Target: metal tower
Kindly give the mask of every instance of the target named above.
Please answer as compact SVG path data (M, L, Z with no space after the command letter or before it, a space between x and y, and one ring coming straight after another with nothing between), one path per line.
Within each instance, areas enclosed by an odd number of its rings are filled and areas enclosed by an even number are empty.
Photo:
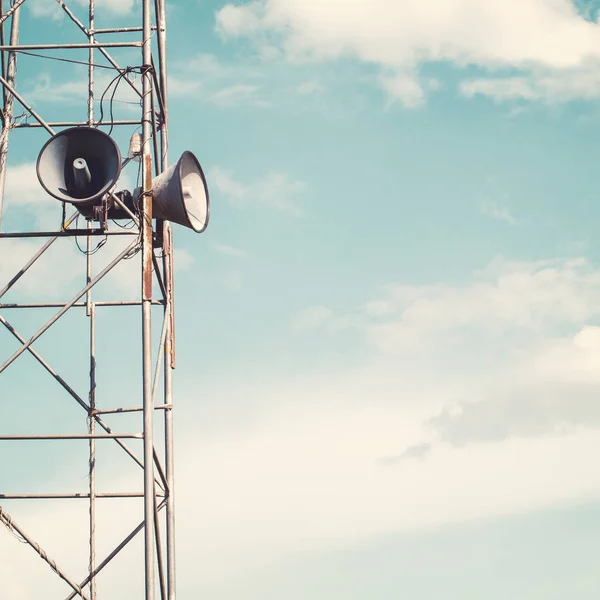
M146 600L175 599L175 564L173 426L172 374L175 363L173 304L173 253L171 224L166 219L153 219L152 180L167 168L168 133L166 51L166 0L141 0L122 26L98 28L97 23L114 22L103 2L90 0L87 11L80 1L46 0L45 10L63 11L61 27L45 27L47 36L55 36L56 42L34 44L22 25L28 0L0 0L0 47L3 94L2 127L0 135L0 254L13 239L38 241L39 249L6 281L0 280L0 446L3 456L18 464L22 446L34 445L36 453L44 445L66 444L81 455L86 468L83 490L56 490L51 493L7 493L8 478L0 478L1 545L17 543L10 534L29 546L31 561L44 561L65 585L65 598L103 599L100 575L110 577L111 566L122 557L122 551L143 539L143 565L139 560ZM57 209L57 229L48 231L27 230L6 233L2 227L3 196L6 184L9 138L31 135L57 134L62 128L96 128L133 143L122 164L139 169L140 187L139 201L133 208L113 189L105 196L130 220L127 227L99 213L83 216L72 206L48 196L40 185L39 196ZM30 374L44 385L58 387L81 422L83 432L8 432L1 413L15 395L4 376L25 359L36 363ZM71 573L53 557L51 545L40 544L37 535L19 521L18 508L35 502L85 503L89 517L85 533L86 551L87 573ZM105 394L104 378L111 377L105 370L99 375L103 359L99 352L97 319L125 312L138 323L141 312L141 339L136 342L141 358L139 371L133 374L139 394ZM65 301L55 302L41 296L37 302L9 301L39 261L47 258L55 242L80 243L85 253L78 292ZM22 73L37 74L50 64L76 66L88 72L81 79L82 95L81 120L65 118L64 106L58 119L38 113L20 83ZM99 504L125 501L139 503L140 522L108 552L100 554L97 545ZM73 316L73 332L90 350L81 390L82 372L59 373L53 365L62 349L41 346L47 331ZM121 491L100 488L101 447L111 445L144 476L139 479L140 488ZM99 299L96 286L120 264L139 253L138 299ZM24 335L17 323L17 315L44 314L50 310L51 317L31 335ZM95 253L105 240L127 240L97 273ZM114 108L117 88L132 96L119 119ZM120 336L112 336L113 353L119 353ZM105 471L110 483L110 466ZM110 252L110 242L102 253Z

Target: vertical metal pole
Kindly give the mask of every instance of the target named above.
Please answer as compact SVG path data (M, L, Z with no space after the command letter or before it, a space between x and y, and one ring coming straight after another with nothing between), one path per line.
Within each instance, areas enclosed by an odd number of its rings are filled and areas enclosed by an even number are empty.
M91 437L89 441L89 532L89 550L90 600L96 600L96 579L94 575L96 568L96 517L95 513L96 493L95 479L96 465L96 444L95 439ZM93 411L95 410L96 404L95 392L96 388L96 360L95 356L96 336L96 306L91 302L90 313L90 386L89 399L90 413L88 417L88 430L91 435L95 434L95 420Z
M166 4L165 0L156 0L158 11L157 18L158 40L159 66L158 80L160 81L161 92L163 101L164 114L162 116L161 139L161 171L165 170L168 165L168 100L167 77L166 50Z
M167 321L167 333L165 341L164 364L164 402L171 407L164 413L165 437L165 468L167 481L166 530L167 578L167 590L168 600L176 600L176 570L175 525L174 460L173 395L174 341L173 286L173 257L172 230L168 221L163 222L163 272L167 296L165 306L165 317ZM162 172L168 165L168 103L166 49L166 0L157 0L157 28L159 67L158 78L160 82L164 111L161 130L161 156L160 167Z
M150 143L152 119L151 98L152 90L152 76L150 71L152 62L151 35L151 21L150 0L143 0L143 33L142 60L144 68L142 78L143 105L142 126L143 170L143 195L141 204L142 278L142 326L143 360L143 410L144 456L144 506L145 534L145 600L155 600L155 582L154 541L155 537L154 506L153 414L152 381L151 313L153 265L152 260L153 247L152 208L151 194L152 186L152 160L150 152Z
M96 566L96 528L95 491L96 443L94 438L89 439L89 470L88 474L89 480L89 562L88 566L90 578L89 584L90 594L90 600L96 600L96 580L94 574ZM96 404L96 366L95 353L96 341L95 306L92 301L92 289L86 292L86 314L90 319L89 345L90 365L89 375L90 379L89 395L88 432L94 435L96 422L93 414ZM92 237L88 234L86 248L87 252L86 259L86 286L92 281ZM92 227L92 222L88 220L87 225L89 231Z
M155 522L155 531L159 578L160 594L161 600L167 600L164 572L164 564L162 550L162 544L160 532L160 518L156 501L156 488L155 490L154 516Z
M89 52L88 83L88 125L93 127L94 121L94 51L93 47L90 47ZM95 0L89 0L89 32L88 39L90 44L94 44L94 37L93 32L95 25Z
M8 153L9 134L12 123L14 96L5 89L4 115L0 137L0 232L2 229L2 220ZM20 13L20 8L16 8L12 15L11 22L11 26L10 45L18 45ZM15 85L16 67L16 52L10 52L7 69L7 83L14 89Z
M2 77L7 78L6 69L6 57L4 52L2 52L1 63L1 67ZM0 25L0 44L5 45L5 34L4 21ZM4 1L0 0L0 15L4 15ZM3 108L6 101L6 92L7 91L3 90Z
M166 529L167 545L167 587L169 600L176 600L175 541L175 511L174 468L173 403L173 364L172 360L173 342L173 305L172 301L173 285L173 268L172 229L166 221L164 225L163 270L167 295L165 306L165 319L167 319L167 332L165 341L164 364L164 402L171 407L166 410L164 415L165 427L165 466L167 482Z
M156 11L158 47L159 68L158 79L160 83L160 91L162 95L164 103L164 110L167 111L167 105L166 101L167 91L166 53L166 0L156 0ZM166 122L167 116L166 114L162 116Z

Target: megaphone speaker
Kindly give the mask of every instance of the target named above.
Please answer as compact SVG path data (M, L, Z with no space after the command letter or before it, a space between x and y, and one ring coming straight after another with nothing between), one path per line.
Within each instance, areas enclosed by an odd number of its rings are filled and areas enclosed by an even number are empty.
M118 147L112 138L98 129L87 127L74 127L62 131L53 136L43 147L38 157L36 170L38 178L43 188L56 199L76 205L89 205L102 198L115 184L121 172L121 155Z
M204 174L198 160L192 152L185 151L177 163L170 167L154 179L152 191L153 201L153 217L165 219L192 229L198 233L204 232L208 224L210 211L209 192Z

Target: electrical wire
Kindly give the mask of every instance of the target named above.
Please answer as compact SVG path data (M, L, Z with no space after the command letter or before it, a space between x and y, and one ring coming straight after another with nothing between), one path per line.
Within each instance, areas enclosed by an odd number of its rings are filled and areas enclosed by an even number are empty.
M75 242L78 249L82 254L86 256L90 256L95 254L106 244L108 240L108 236L105 235L104 239L103 239L97 244L95 248L89 251L81 247L77 236L74 236ZM76 228L78 227L79 217L81 215L77 215L76 220Z
M119 85L128 74L133 73L143 75L153 68L149 66L131 66L124 69L120 70L118 74L111 80L102 93L100 101L100 118L96 125L97 128L104 120L104 115L105 111L104 106L104 102L107 94L113 87L111 94L109 103L110 129L108 133L110 135L112 132L114 125L114 119L113 104L116 102L131 104L142 104L142 99L138 102L129 102L117 100L115 98Z
M57 61L58 62L62 62L81 65L88 67L90 66L90 63L86 61L80 61L72 59L68 59L61 57L51 56L18 49L13 51L20 54L21 54L44 59ZM91 66L95 68L111 70L119 70L117 67L92 63Z

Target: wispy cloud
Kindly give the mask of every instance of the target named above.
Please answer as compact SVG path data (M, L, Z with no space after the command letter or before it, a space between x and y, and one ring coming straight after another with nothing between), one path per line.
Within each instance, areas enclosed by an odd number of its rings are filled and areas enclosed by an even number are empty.
M440 440L457 447L475 443L488 442L498 442L517 437L539 437L550 434L563 434L568 433L579 427L596 428L600 427L600 404L598 400L600 392L600 384L576 383L560 384L548 382L519 389L509 389L478 401L459 401L449 405L436 415L430 418L427 423L438 435ZM598 347L593 354L598 355Z
M423 459L429 456L433 446L429 443L422 443L407 447L401 454L393 456L382 457L379 461L382 465L396 465L407 459Z
M255 106L259 106L266 107L271 105L267 101L258 99L259 88L254 85L240 83L225 87L220 89L209 96L208 100L219 106L230 106L237 105L241 103L249 103Z
M86 80L80 76L82 72L71 71L69 75L63 78L58 78L54 75L44 72L39 73L25 84L23 94L26 99L36 105L51 105L60 104L84 106L88 96L88 89ZM97 73L95 79L97 119L100 115L100 108L104 110L103 117L104 122L110 119L109 113L112 107L113 117L118 118L120 113L139 109L139 96L133 88L123 78L115 80L115 72L111 70L102 70ZM139 75L132 74L128 75L140 91L141 87Z
M229 110L236 108L271 108L296 114L308 111L320 111L337 118L355 114L361 97L356 91L356 80L364 76L355 65L348 65L343 69L321 65L318 70L312 65L295 65L292 69L281 53L268 46L262 45L254 52L245 52L229 59L223 59L212 54L202 53L185 61L174 61L170 67L169 90L171 98L190 99L218 108Z
M241 207L245 206L252 202L258 203L278 211L284 212L296 217L302 216L302 210L294 200L306 190L306 183L292 178L288 175L283 173L271 173L247 183L239 181L231 171L217 167L211 170L211 180L218 191L228 198L235 204Z
M46 0L29 0L24 4L33 17L56 20L60 20L66 16L60 5L62 3L50 2ZM100 6L96 6L97 13L105 10L110 13L117 15L125 15L131 13L136 6L139 5L139 0L103 0ZM88 0L74 0L74 3L84 7L90 6Z
M212 246L216 252L229 257L237 259L247 259L248 255L246 251L231 245L220 243L213 243Z
M530 72L506 77L501 76L466 79L460 83L460 91L466 97L485 96L499 102L510 101L541 101L547 103L564 103L579 99L592 100L600 98L600 63L595 61L587 61L579 66L567 70L561 69L536 69Z
M313 306L303 310L293 317L292 322L292 329L299 332L322 327L335 315L332 310L324 306Z
M298 84L297 90L299 94L304 95L311 95L320 93L324 91L324 85L318 81L314 79L303 82L299 86Z
M388 97L387 108L391 107L394 103L399 102L406 108L417 108L421 107L425 104L428 91L439 89L440 84L437 80L430 78L426 79L419 77L417 73L405 72L384 75L380 79L380 84L382 88L386 93Z
M169 88L170 94L176 97L193 96L201 101L225 108L237 106L247 106L264 107L270 104L265 97L260 83L266 77L260 69L246 61L224 62L212 54L197 54L190 61L174 63L169 81Z
M508 207L488 199L480 204L479 209L481 213L490 217L495 220L502 221L511 225L515 225L517 221L510 211Z

